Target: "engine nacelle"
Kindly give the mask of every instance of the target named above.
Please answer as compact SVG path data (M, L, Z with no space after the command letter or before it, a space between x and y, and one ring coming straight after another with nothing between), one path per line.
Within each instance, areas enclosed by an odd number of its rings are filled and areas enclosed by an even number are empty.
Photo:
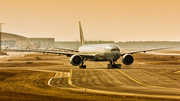
M122 58L122 62L126 65L131 65L134 61L134 60L133 56L129 54L125 54Z
M70 62L73 66L77 66L81 64L82 62L82 57L80 55L76 54L72 55L70 58Z

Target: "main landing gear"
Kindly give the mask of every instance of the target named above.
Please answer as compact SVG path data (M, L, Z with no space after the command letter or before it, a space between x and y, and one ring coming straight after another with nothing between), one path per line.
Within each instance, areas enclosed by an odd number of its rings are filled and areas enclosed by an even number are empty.
M121 64L115 64L115 61L111 62L111 60L109 65L108 63L108 69L116 68L121 69Z
M79 69L86 69L86 65L83 65L84 63L87 59L84 60L83 58L82 60L81 64L82 63L79 67Z
M121 69L121 64L115 64L115 61L110 61L110 64L108 64L108 69L116 68ZM79 69L86 69L86 65L84 65L84 64L87 59L82 59L81 64L79 67Z

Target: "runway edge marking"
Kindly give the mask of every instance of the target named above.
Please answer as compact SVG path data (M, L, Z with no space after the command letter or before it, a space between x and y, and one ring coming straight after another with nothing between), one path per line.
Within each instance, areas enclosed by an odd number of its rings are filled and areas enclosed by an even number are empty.
M50 83L53 77L49 79L48 84L49 86L53 87Z

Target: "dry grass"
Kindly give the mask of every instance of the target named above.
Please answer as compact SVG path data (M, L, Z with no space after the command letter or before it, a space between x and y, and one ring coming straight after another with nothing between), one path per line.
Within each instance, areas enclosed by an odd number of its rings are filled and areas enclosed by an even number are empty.
M169 55L165 56L167 55L162 56L158 55L135 55L134 57L136 61L176 61L180 60L180 56L175 56L177 57L173 56L167 56Z
M180 61L176 62L172 61L169 61L165 62L150 62L146 64L160 65L180 65Z
M30 54L23 56L25 57L20 57L19 59L19 57L11 59L8 59L8 61L43 61L56 60L61 60L62 58L62 56L58 56L55 54L48 54L48 55L40 53L35 53L37 54Z
M134 56L136 63L138 61L143 62L147 64L162 65L180 65L180 61L178 60L180 60L180 56L176 56L164 55L163 56L159 55L153 55L151 54L147 55L143 54L145 55L136 55Z
M46 66L59 65L64 65L64 63L35 63L31 62L28 62L24 63L0 63L0 67L37 67Z

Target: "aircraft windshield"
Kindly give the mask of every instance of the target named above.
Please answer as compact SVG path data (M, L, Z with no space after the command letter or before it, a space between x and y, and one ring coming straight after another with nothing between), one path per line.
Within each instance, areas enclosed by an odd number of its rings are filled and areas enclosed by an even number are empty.
M111 51L120 51L118 48L116 49L111 49Z

